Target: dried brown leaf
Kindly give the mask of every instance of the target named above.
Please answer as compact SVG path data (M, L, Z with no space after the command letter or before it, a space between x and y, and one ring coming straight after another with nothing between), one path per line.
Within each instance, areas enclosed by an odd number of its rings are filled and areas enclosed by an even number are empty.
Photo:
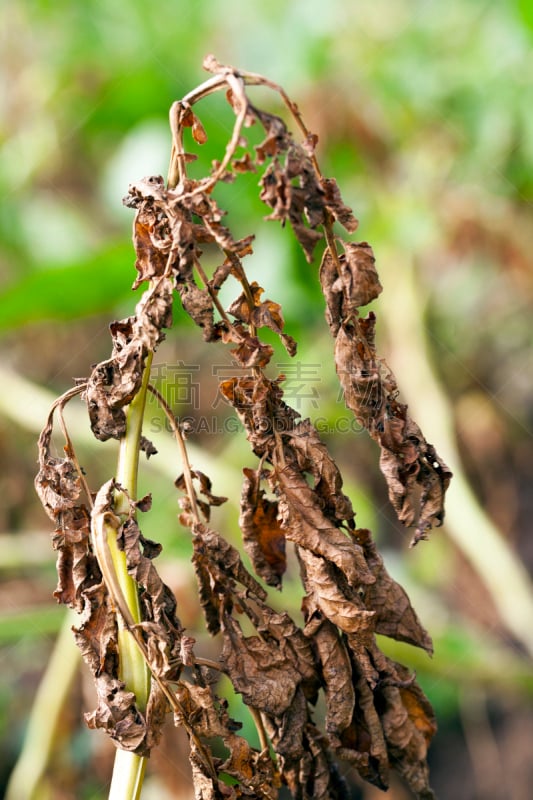
M336 524L347 520L350 527L353 523L354 512L350 500L342 491L343 482L340 472L314 426L308 418L296 423L286 438L296 459L297 466L302 473L307 473L313 476L314 482L313 489L319 500L326 516Z
M251 315L254 307L260 304L260 296L264 290L255 280L250 286L251 299L253 304L252 308L246 292L244 290L228 308L227 312L242 322L249 323L251 320Z
M198 470L194 470L190 472L192 479L198 480L200 487L200 492L206 499L206 501L200 499L195 491L195 500L197 505L201 510L206 522L209 522L211 514L211 507L219 506L227 501L227 497L217 496L212 493L212 483L208 476ZM188 488L183 472L175 481L175 486L187 494L186 498L180 498L180 504L187 512L191 511L190 499L188 496Z
M281 716L291 704L297 688L303 678L288 654L286 641L277 641L273 638L264 639L257 636L245 637L238 622L226 614L223 624L224 642L222 652L223 661L234 686L237 691L242 694L245 703L272 716Z
M279 220L283 225L288 218L290 206L290 185L284 171L276 159L265 171L260 181L261 190L260 195L261 200L273 209L273 212L269 215L268 219L273 220Z
M221 766L221 771L237 780L244 791L241 789L243 796L260 797L266 800L278 800L278 791L281 785L280 776L268 752L259 753L251 748L244 738L235 736L228 741L226 738L226 743L230 748L230 756Z
M433 649L431 638L421 624L413 608L405 591L397 582L392 579L385 568L383 560L371 538L370 530L360 529L353 533L353 537L363 548L368 566L375 579L374 583L370 584L364 588L364 604L376 612L375 627L377 633L421 647L432 655Z
M306 618L306 626L303 632L312 639L321 664L321 670L325 688L326 710L326 731L335 741L351 723L355 704L355 695L351 664L347 649L339 634L336 626L315 610L311 616ZM304 599L304 614L306 607L306 603Z
M232 162L232 166L235 171L239 173L252 172L257 172L255 165L252 160L250 155L247 151L241 158L235 159Z
M97 562L90 550L89 542L90 526L90 516L86 505L81 502L81 479L67 445L64 458L53 457L50 452L53 412L49 416L39 438L39 471L35 481L35 487L45 510L57 526L52 538L53 547L58 552L57 563L58 585L53 595L58 601L81 612L84 606L84 591L94 585L100 583L101 577Z
M217 267L211 280L211 285L214 291L218 292L230 274L237 278L235 267L231 259L226 259L222 264Z
M375 316L371 312L365 319L355 320L353 325L342 326L338 331L335 354L337 369L347 405L381 447L380 466L388 485L390 499L401 522L409 526L417 524L413 543L427 537L427 531L434 525L441 525L444 517L444 496L452 474L431 444L427 443L420 429L408 415L407 406L397 401L397 386L393 374L376 356L374 341Z
M251 317L251 321L257 328L266 327L272 330L278 334L282 332L284 325L284 320L282 314L281 307L279 304L267 299L254 308Z
M209 568L210 564L200 538L197 538L194 543L194 547L192 560L195 573L198 584L199 595L199 599L204 615L208 632L214 636L220 631L221 602L212 578L211 572Z
M272 208L273 212L266 218L270 220L278 220L283 224L289 221L298 240L304 251L307 261L312 262L315 245L324 235L316 230L316 226L324 222L324 208L322 200L322 192L309 159L301 148L291 147L284 169L276 159L264 173L260 182L261 188L260 199ZM300 185L294 185L294 178L299 178Z
M270 800L275 800L280 783L278 772L268 752L257 752L241 737L234 732L241 726L229 718L224 701L214 695L210 687L196 685L182 680L176 689L181 711L176 717L177 724L185 724L189 728L191 741L191 761L198 784L195 788L196 796L217 798L260 797ZM230 755L223 761L211 754L207 748L210 740L222 739ZM233 777L238 784L232 788L220 778L222 774Z
M215 531L200 523L194 523L192 527L193 535L193 562L200 589L200 599L210 632L215 633L219 630L221 617L226 603L232 604L236 583L241 584L247 592L261 600L266 600L266 592L243 565L239 552Z
M162 275L165 271L167 260L167 255L162 249L154 247L152 239L152 234L155 223L156 216L153 212L149 218L147 214L136 216L134 227L134 242L137 258L135 265L138 273L138 277L133 285L134 289L138 287L142 282L151 280Z
M273 349L270 345L262 343L257 336L252 336L247 334L240 345L230 351L236 361L241 367L246 368L256 367L263 368L268 364L274 353Z
M432 708L417 684L411 681L410 685L398 686L391 684L384 684L379 690L382 723L391 765L402 775L419 800L433 800L434 795L429 785L429 772L427 762L427 752L430 742L436 731L435 719ZM395 670L408 679L408 671L399 665L395 665Z
M276 469L275 478L280 490L279 507L280 518L287 540L293 542L316 556L317 566L323 562L320 556L335 565L351 586L356 586L373 582L374 578L368 570L361 548L352 541L350 537L333 524L324 514L318 497L298 470L287 465L282 469Z
M133 752L139 755L147 755L145 744L148 732L146 722L136 709L134 694L125 690L122 682L115 678L110 678L108 674L104 672L96 683L98 704L96 709L92 712L84 714L89 729L103 729L121 749Z
M197 116L193 114L192 131L193 137L196 142L201 145L206 143L208 139L206 132L201 122Z
M340 737L340 746L336 747L336 751L340 758L354 765L362 778L384 790L388 789L389 782L389 761L385 739L379 715L375 705L374 693L365 675L360 673L356 664L354 664L354 685L356 701L353 718L351 725L343 731Z
M155 640L155 646L165 653L165 671L159 674L165 677L170 677L170 662L174 670L179 669L183 629L176 615L177 606L174 594L161 579L153 562L153 558L159 554L161 548L143 537L135 519L131 516L123 525L117 540L119 547L124 550L129 574L132 576L141 589L140 598L143 611L143 619L149 622L150 637Z
M261 301L260 297L264 290L254 281L249 287L253 302L251 307L248 292L242 292L226 311L241 322L253 325L257 328L267 327L278 334L289 355L295 356L297 345L293 338L283 333L284 321L280 305L268 299Z
M336 337L340 328L343 316L343 294L338 283L339 270L329 248L325 249L322 259L319 274L322 291L326 302L325 316L333 336Z
M147 460L153 455L156 455L158 451L155 447L152 442L143 435L141 435L139 442L139 449L145 453Z
M87 403L91 425L95 437L103 441L112 438L118 439L125 434L125 420L124 407L130 403L140 389L143 372L148 352L153 351L164 336L163 329L171 325L172 316L172 285L170 279L161 279L144 293L136 308L136 315L111 324L110 328L113 339L113 349L111 358L95 366L88 380L84 396Z
M352 209L345 205L342 199L339 188L335 179L324 178L320 183L324 192L324 201L327 208L338 222L350 233L354 233L358 226L358 221L353 214Z
M266 137L260 144L255 147L256 153L256 160L258 164L262 164L269 157L274 157L286 151L290 145L291 140L290 135L284 122L279 116L265 112L249 104L249 110L262 125L266 133Z
M360 243L344 243L345 253L339 258L341 269L340 279L341 278L345 300L344 316L347 317L352 314L354 309L366 305L376 298L381 293L382 289L375 266L375 260L372 249L365 241Z
M189 756L189 760L191 767L194 795L195 800L227 800L227 795L222 793L219 786L218 780L214 779L206 768L202 760L198 755L196 745L192 743L190 749Z
M281 583L281 579L286 569L286 553L284 532L278 519L278 504L266 498L265 493L260 487L260 476L257 471L244 468L244 478L241 496L239 523L243 534L243 543L257 574L266 581L268 585L279 587Z
M280 718L265 717L266 728L280 762L282 777L296 800L349 800L349 791L332 760L327 741L320 733L311 720L309 711L302 691L298 689L290 706Z
M81 612L84 606L84 594L87 589L100 582L101 576L97 561L91 552L89 545L90 520L88 510L84 507L80 507L68 512L64 512L60 515L61 527L54 532L52 541L54 549L58 551L57 565L58 583L53 595L58 601Z
M281 334L280 339L287 352L289 356L294 357L297 352L297 343L295 339L291 336L286 334Z
M37 493L46 512L52 521L56 522L60 513L77 507L81 491L81 480L74 463L67 453L63 459L51 456L50 448L53 429L53 414L50 414L40 435L38 443L39 461L39 471L35 479L35 486Z
M213 302L207 289L200 289L192 280L179 286L180 295L183 307L186 312L203 331L203 338L207 341L211 340L214 324Z
M378 296L382 289L375 266L375 261L372 249L365 241L361 243L344 243L344 253L339 256L334 256L329 248L325 249L320 270L320 276L322 288L327 304L327 320L335 337L337 334L341 323L347 323L353 316L357 317L357 309L368 304Z
M347 635L350 643L353 639L357 648L361 649L372 642L375 628L375 612L365 609L356 592L347 585L342 585L341 576L328 559L315 554L306 548L298 547L299 558L304 568L304 582L308 595L306 602L309 616L317 611ZM359 581L352 585L365 586L374 580L367 570L359 574Z
M149 727L144 717L136 707L134 694L126 690L124 684L118 677L119 658L118 653L116 615L110 603L108 594L104 585L100 584L85 590L83 597L85 605L80 624L74 629L75 639L85 661L91 670L95 682L97 697L97 708L84 716L90 728L102 728L123 749L135 752L141 755L148 753L147 742Z

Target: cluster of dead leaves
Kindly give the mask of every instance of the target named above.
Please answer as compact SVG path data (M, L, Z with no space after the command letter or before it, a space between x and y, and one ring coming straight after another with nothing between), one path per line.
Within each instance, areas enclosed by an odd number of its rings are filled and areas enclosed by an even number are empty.
M310 421L299 421L280 395L279 384L262 379L237 378L223 382L222 392L235 407L246 428L248 438L262 465L256 471L246 470L240 509L244 543L258 574L270 585L279 586L286 566L285 549L289 541L295 545L305 591L303 606L306 624L302 632L313 653L315 682L308 681L308 651L302 648L298 662L301 690L294 694L280 681L280 694L285 704L282 714L268 715L268 730L283 765L283 775L296 797L337 797L337 774L332 768L331 753L354 765L363 777L382 788L388 787L388 770L392 763L420 797L430 797L426 760L427 747L435 728L432 712L417 684L404 668L383 656L375 641L376 632L431 650L431 641L419 621L403 589L389 576L367 530L357 530L350 501L342 492L342 476ZM326 739L313 728L311 709L319 687L326 697ZM232 648L240 647L236 665L245 665L248 646L242 637L232 637ZM299 795L302 773L313 790ZM285 731L291 730L290 749L285 749ZM273 646L270 641L263 653L272 658ZM268 486L270 499L260 484Z
M83 497L82 478L72 449L68 444L63 458L51 454L52 412L39 439L39 472L36 479L36 488L45 509L56 526L52 540L54 548L57 552L58 585L54 597L79 613L79 620L74 630L75 639L94 678L98 700L98 708L86 716L89 726L103 728L120 747L142 754L148 753L159 738L165 707L157 684L153 684L147 707L142 713L137 706L134 695L119 678L119 655L117 617L113 599L105 582L91 542L91 517L112 509L112 497L106 497L104 509L94 506L92 496ZM139 584L145 627L154 629L157 642L164 642L179 671L181 660L176 660L174 651L180 647L182 628L175 615L176 604L173 594L162 582L151 561L161 551L159 546L143 538L135 521L133 511L119 530L119 544L126 553L130 573ZM167 677L173 674L166 661Z
M53 544L59 550L57 598L81 613L76 638L97 682L98 708L88 717L90 726L104 728L119 746L145 755L156 742L166 709L189 734L191 764L197 800L248 797L276 798L282 783L300 800L349 797L336 761L351 763L363 778L386 790L391 767L401 774L418 798L431 799L426 754L436 726L432 711L413 675L379 651L377 633L432 651L431 642L401 586L390 577L368 531L357 528L340 472L314 426L283 401L283 377L269 378L265 372L274 350L258 336L262 327L275 332L291 357L297 343L285 332L281 305L263 296L262 286L247 279L242 260L252 252L253 237L234 239L212 194L217 181L232 179L245 170L262 171L260 196L272 210L269 218L291 226L309 262L319 241L326 241L320 272L328 323L335 341L335 361L347 404L381 448L381 465L394 507L403 523L417 525L415 541L443 519L443 498L451 474L397 398L396 380L374 348L374 313L361 318L358 310L376 298L381 290L371 249L367 243L344 242L333 233L335 220L352 233L358 224L333 180L322 178L314 154L316 138L308 133L302 146L295 142L281 117L257 109L247 98L245 75L210 58L206 64L228 91L228 99L242 125L262 126L266 138L251 151L238 127L222 165L215 162L211 176L197 181L187 178L181 139L173 145L181 159L178 184L166 187L159 176L132 183L124 203L135 210L136 286L149 282L133 316L111 325L113 352L81 385L95 437L121 439L125 430L125 409L139 390L146 362L171 324L173 291L178 291L183 309L202 330L204 341L230 343L236 364L249 372L223 381L219 391L240 417L258 464L245 470L239 509L243 543L258 577L269 586L281 588L291 544L301 567L304 625L301 629L287 613L273 610L263 584L247 570L237 549L210 525L211 508L226 500L213 494L208 476L187 467L175 484L182 491L180 521L190 529L199 594L209 632L223 640L219 667L252 711L262 745L258 751L237 734L240 725L229 717L225 701L216 694L217 673L195 654L194 642L181 628L174 599L152 563L160 548L142 537L135 515L150 503L132 503L129 515L114 515L114 483L82 502L84 478L68 442L64 459L51 456L52 417L41 435L38 492L57 528ZM116 600L107 586L91 543L90 522L103 516L114 521L118 543L139 589L143 621L135 631L154 677L147 709L140 709L120 679ZM196 143L206 142L205 130L189 104L182 101L176 109L179 135L189 128ZM203 270L201 246L216 245L222 260L209 278ZM239 294L226 310L219 301L219 291L230 277L238 282ZM322 693L327 714L322 728L314 708ZM241 158L234 157L237 146L246 148ZM148 455L155 450L143 439ZM219 756L221 741L228 756Z

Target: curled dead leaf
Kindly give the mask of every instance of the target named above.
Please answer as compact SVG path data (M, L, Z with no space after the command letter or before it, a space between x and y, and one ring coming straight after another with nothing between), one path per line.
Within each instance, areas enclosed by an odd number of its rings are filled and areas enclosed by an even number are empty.
M264 490L260 488L260 474L256 471L244 468L244 478L241 496L239 524L243 535L243 544L252 562L255 571L269 585L279 587L286 568L286 557L285 536L278 517L278 504L266 498Z
M364 529L359 529L352 534L353 538L363 547L367 564L376 581L364 587L363 596L365 605L376 612L376 632L383 635L421 647L429 653L434 653L431 639L421 624L414 610L404 589L390 577L384 565L383 560L372 540L370 532Z
M338 331L335 354L337 369L347 405L381 447L380 467L388 485L390 499L400 521L409 526L417 524L413 543L427 537L427 531L434 525L442 524L444 517L444 497L451 478L451 472L408 414L406 406L398 401L396 380L391 372L376 355L374 343L375 317L371 312L366 319L354 321L353 325L341 326Z

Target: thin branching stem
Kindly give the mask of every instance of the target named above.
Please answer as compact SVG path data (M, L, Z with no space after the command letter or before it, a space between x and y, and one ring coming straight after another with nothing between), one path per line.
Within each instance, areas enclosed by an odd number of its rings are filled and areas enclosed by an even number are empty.
M312 136L303 119L298 107L281 86L256 73L237 70L228 66L222 74L213 76L184 97L182 101L173 104L170 111L170 122L173 138L172 154L168 182L169 188L173 188L177 182L183 183L186 176L185 154L183 148L183 128L179 123L182 109L193 105L206 97L227 87L231 89L240 106L230 141L227 146L224 158L212 176L191 192L186 193L185 197L203 191L209 191L221 178L237 148L248 109L248 99L245 92L245 86L264 86L278 94L294 119L305 140L309 142ZM340 273L339 255L333 230L333 220L330 213L326 212L323 226L326 242L336 267ZM311 152L309 157L319 182L323 180L323 174L315 154ZM250 302L251 295L245 284L242 284Z
M208 291L215 307L228 328L228 331L232 330L232 335L234 335L236 340L242 340L245 338L236 330L235 326L229 318L209 280L207 275L204 270L199 259L195 256L195 267L201 279Z
M252 706L248 706L249 710L257 730L259 738L261 749L264 752L268 752L270 745L261 714L257 709Z
M148 391L156 398L168 421L171 427L176 439L182 461L184 479L193 516L196 523L200 523L200 516L197 503L196 494L193 484L192 471L183 435L170 408L161 394L153 385L149 384Z

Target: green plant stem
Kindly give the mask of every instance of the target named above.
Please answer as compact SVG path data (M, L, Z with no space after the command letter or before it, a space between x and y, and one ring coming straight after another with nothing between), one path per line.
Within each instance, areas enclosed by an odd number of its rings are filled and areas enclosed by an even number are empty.
M117 750L115 757L112 780L108 797L108 800L124 800L124 798L135 800L140 798L145 771L146 763L146 759L133 753L123 750Z
M116 479L124 491L117 491L115 498L115 510L118 515L127 515L130 511L130 501L136 499L141 432L152 359L151 353L147 359L141 388L128 407L126 414L126 433L120 443L120 447ZM119 619L118 643L120 664L119 673L127 689L135 693L137 705L142 712L146 707L150 688L150 674L145 661L132 635L125 627L121 619ZM116 754L109 800L139 800L145 768L145 759L130 752L118 750ZM138 595L138 585L128 573L125 553L120 550L115 537L111 535L108 539L109 548L119 583L131 614L136 623L141 622L141 612Z

